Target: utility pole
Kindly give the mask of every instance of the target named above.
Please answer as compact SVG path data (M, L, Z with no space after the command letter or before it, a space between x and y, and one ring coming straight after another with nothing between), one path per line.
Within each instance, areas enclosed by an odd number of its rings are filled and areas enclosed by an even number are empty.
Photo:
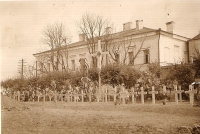
M20 73L22 80L24 77L24 71L26 64L25 66L26 61L25 63L24 59L20 60L18 63L21 65L17 65L20 67L18 71Z

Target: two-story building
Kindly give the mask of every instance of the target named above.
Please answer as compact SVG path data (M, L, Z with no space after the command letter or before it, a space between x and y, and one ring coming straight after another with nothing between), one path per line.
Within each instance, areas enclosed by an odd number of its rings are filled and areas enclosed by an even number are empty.
M101 40L101 46L102 52L101 66L114 62L140 67L140 69L145 70L148 64L151 63L158 62L161 66L165 66L171 63L173 64L183 62L187 63L189 60L189 53L188 42L189 38L184 37L180 35L174 33L174 28L175 22L166 22L166 31L160 29L154 29L143 27L143 20L137 20L134 27L133 22L123 23L123 31L111 34L109 26L106 30L106 35L96 39L95 48L93 52L94 53L90 53L88 47L89 46L84 34L79 34L79 41L62 47L51 50L46 51L39 53L33 54L36 58L38 62L38 69L42 72L48 72L53 70L52 62L55 62L59 70L67 69L72 70L76 70L80 69L81 63L80 59L84 59L88 67L92 67L97 66L97 58L98 44L98 40ZM56 58L52 61L51 59L52 55L56 56L58 51L59 50L60 57L62 60Z

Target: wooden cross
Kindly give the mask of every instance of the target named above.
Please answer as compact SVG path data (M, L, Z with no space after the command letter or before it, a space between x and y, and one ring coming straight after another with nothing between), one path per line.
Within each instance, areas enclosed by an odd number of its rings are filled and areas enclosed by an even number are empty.
M17 98L19 102L20 100L20 91L17 91Z
M166 95L167 89L166 91L166 86L164 84L163 89L163 94Z
M89 97L89 101L91 104L92 100L92 92L90 92L88 93Z
M127 93L126 93L122 91L120 94L120 102L122 98L122 103L125 104L125 98L127 97Z
M67 102L70 102L70 94L69 89L65 95L65 100L67 100Z
M25 93L27 97L28 95L28 100L26 101L29 101L29 90L26 90Z
M43 91L43 96L42 94L43 98L43 102L45 102L46 93L44 89Z
M177 103L178 105L178 94L177 89L177 85L174 85L175 98L176 105Z
M137 93L140 94L141 94L141 101L143 105L144 103L144 95L148 93L146 91L145 93L142 86L141 88L141 92Z
M98 103L99 101L99 100L101 93L97 92L95 94L97 101Z
M182 92L184 92L184 90L181 90L181 85L179 85L178 88L177 92L176 90L177 94L179 94L179 101L182 102Z
M20 95L22 99L23 102L25 99L25 94L23 90L22 93Z
M194 103L194 95L196 92L197 91L193 90L193 86L191 85L189 85L189 90L184 92L188 94L189 94L190 102L191 105L195 104Z
M151 94L152 94L152 104L155 104L155 94L159 94L157 93L159 92L155 91L155 87L153 85L152 87L152 91L148 92Z
M54 95L53 91L49 90L48 93L49 100L51 103L52 98Z
M97 66L99 70L99 93L101 89L101 80L100 76L101 68L102 64L101 66L102 59L102 55L109 54L108 52L102 52L101 45L101 40L98 40L98 51L95 53L90 55L93 56L97 56Z
M75 92L73 94L74 98L74 102L78 102L79 98L79 94Z
M111 97L112 95L114 99L114 102L116 102L116 98L118 94L119 95L117 92L117 87L115 85L114 92L110 93Z
M107 102L107 87L103 93L105 98L105 102Z
M135 99L135 95L137 95L137 92L134 91L134 87L131 88L131 93L130 94L132 97L132 104L135 104L136 100Z
M33 103L34 102L35 96L35 91L33 89L32 94L33 101L32 99Z
M114 90L113 86L107 85L107 91L108 95L107 93L108 97L108 102L110 102L111 92L112 94Z
M81 90L81 94L78 95L81 96L81 101L84 102L84 95L83 90Z
M64 93L63 95L63 90L61 90L60 95L59 95L61 99L61 102L63 102L63 98L65 95Z
M57 102L57 95L58 97L57 92L55 89L54 96L54 101Z

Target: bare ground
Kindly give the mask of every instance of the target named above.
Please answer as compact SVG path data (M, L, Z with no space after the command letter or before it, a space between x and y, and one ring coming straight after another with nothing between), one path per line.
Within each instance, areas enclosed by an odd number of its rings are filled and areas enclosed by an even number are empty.
M198 133L198 130L194 130L195 125L200 125L200 107L193 107L187 102L182 102L177 105L173 102L168 103L167 105L162 105L161 101L154 105L147 103L143 105L141 104L115 105L111 102L106 103L102 102L98 103L90 103L86 102L82 103L81 102L77 103L56 102L18 102L6 96L1 96L1 130L2 134L59 134L64 133L75 134L80 133L105 134L109 133L113 134L146 133L146 134L150 133L154 134L159 133L188 133L192 132L192 130Z

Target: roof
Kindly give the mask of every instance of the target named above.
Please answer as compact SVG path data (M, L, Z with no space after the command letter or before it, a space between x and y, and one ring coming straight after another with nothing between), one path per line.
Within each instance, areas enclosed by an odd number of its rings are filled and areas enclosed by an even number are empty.
M195 40L200 39L200 34L197 35L193 38L190 40Z
M142 29L138 30L134 29L136 28L130 30L122 31L123 32L114 33L114 37L115 37L118 36L116 37L120 36L118 37L133 35L142 34L150 32L154 32L158 30L154 29L152 29L144 27Z
M170 33L166 31L164 31L160 29L154 29L143 27L142 29L136 30L136 28L128 30L115 33L111 34L113 35L112 38L116 38L115 39L119 37L124 37L132 35L138 35L147 33L151 32L155 32L160 31L165 32L172 35L176 35L176 34ZM63 46L60 48L56 48L52 50L49 50L41 52L34 54L33 53L34 57L36 55L50 52L54 50L54 51L59 50L61 50L68 47L69 48L80 46L82 46L86 45L86 42L82 41L80 41L67 45ZM185 38L187 38L179 35L178 35L176 36L179 36ZM95 40L99 39L100 38L96 38ZM200 38L200 33L199 36ZM187 39L189 39L188 37Z

